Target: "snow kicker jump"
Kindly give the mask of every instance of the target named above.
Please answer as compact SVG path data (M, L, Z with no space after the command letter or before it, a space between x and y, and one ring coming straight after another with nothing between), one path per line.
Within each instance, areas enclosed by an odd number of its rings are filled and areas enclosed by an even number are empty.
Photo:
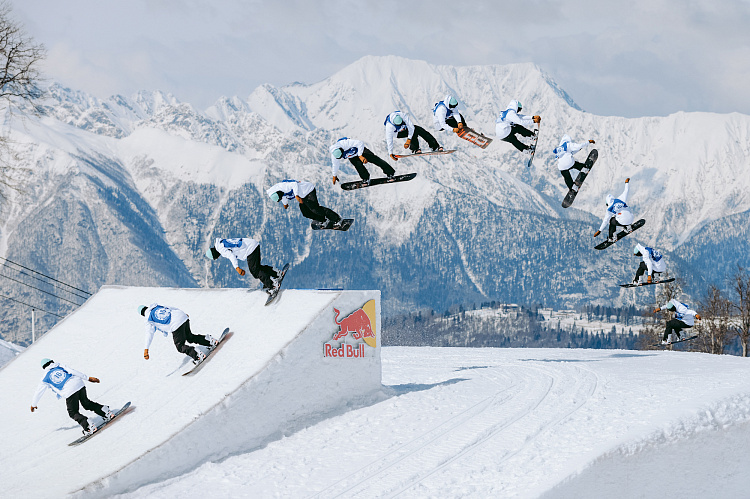
M64 320L0 371L0 423L6 430L3 451L0 457L0 478L7 493L29 497L59 497L76 493L96 497L108 496L187 471L206 461L250 450L345 409L352 400L363 399L381 390L380 291L286 290L266 308L266 292L243 289L181 289L105 286L77 311ZM118 408L130 400L134 409L88 441L72 448L67 444L81 436L81 427L67 416L65 401L46 394L33 414L28 411L34 391L44 373L40 367L41 358L50 358L96 374L102 383L88 385L89 397ZM193 333L219 336L227 326L233 337L192 376L180 376L192 359L176 350L171 338L155 334L148 359L143 358L144 318L135 313L139 303L159 301L188 313ZM83 411L93 421L99 416Z

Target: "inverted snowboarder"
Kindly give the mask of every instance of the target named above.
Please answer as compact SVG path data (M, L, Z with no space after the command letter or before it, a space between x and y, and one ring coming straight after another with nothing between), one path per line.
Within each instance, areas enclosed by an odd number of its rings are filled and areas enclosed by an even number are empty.
M634 247L633 255L642 258L634 278L633 280L633 284L639 284L644 273L647 273L647 283L653 283L653 274L659 274L666 271L666 260L658 250L650 247L645 247L638 243Z
M625 181L625 187L622 193L616 199L610 194L607 195L606 200L607 210L600 227L593 236L596 237L609 225L609 229L607 243L611 244L628 234L640 226L634 227L633 221L634 217L630 209L626 203L629 191L629 177ZM623 227L625 230L621 232L622 236L617 234L617 227Z
M661 345L668 345L672 343L671 334L673 333L677 336L677 341L681 341L680 332L684 329L688 329L693 327L696 319L701 320L700 316L695 310L691 309L688 305L681 302L676 299L672 299L666 304L661 307L654 310L654 313L657 313L663 309L675 312L675 316L667 322Z
M390 179L395 175L395 171L392 166L369 150L365 145L363 141L343 137L333 144L330 148L333 178L333 184L335 185L338 178L339 169L344 159L348 159L355 168L365 185L369 184L370 175L367 169L364 165L368 163L374 164L380 167L385 175Z
M81 372L46 358L41 360L41 366L45 373L32 399L31 408L32 413L38 408L37 404L45 392L49 388L60 398L65 398L68 415L82 427L84 435L91 435L98 429L95 424L89 423L88 418L80 413L79 407L82 406L85 410L92 411L103 418L105 423L114 417L114 413L106 406L90 400L87 396L84 381L99 383L99 379L85 375Z
M338 225L343 223L342 217L332 210L322 206L318 203L315 185L312 182L292 180L285 180L276 184L268 189L267 193L271 199L275 202L281 201L286 210L289 205L289 200L296 199L299 204L300 211L303 216L320 224L319 228L330 229L335 229Z
M176 308L152 303L153 304L139 306L139 313L146 318L145 325L145 340L144 359L149 360L149 350L155 332L159 330L166 338L171 332L175 346L178 351L191 357L196 364L205 359L206 355L203 351L187 345L186 343L196 344L212 348L218 345L218 340L209 335L202 336L192 333L188 317L186 313Z
M278 271L271 266L261 264L261 254L259 242L251 238L234 238L226 239L216 238L214 245L206 251L206 256L211 259L215 260L222 256L229 259L235 269L240 276L244 276L245 272L239 265L239 259L246 260L250 274L255 278L261 281L264 287L264 291L269 292L277 286Z
M497 138L511 144L519 151L530 154L534 152L535 145L527 145L520 140L517 135L527 138L537 136L536 132L533 128L535 123L539 124L541 120L539 115L530 116L519 114L522 109L522 104L516 100L511 100L508 104L506 110L502 112L496 120L496 134Z
M596 143L592 138L588 142L578 143L574 143L569 135L564 135L561 139L560 144L553 150L558 162L558 168L563 178L568 189L577 191L576 180L581 172L589 173L585 163L578 162L573 156L576 153L589 145Z
M403 148L409 148L412 154L420 154L419 136L423 138L433 152L441 152L443 149L432 135L423 128L413 124L408 114L400 111L394 111L387 116L384 122L385 134L385 139L389 155L395 162L399 158L393 153L394 146L393 144L394 138L407 138Z

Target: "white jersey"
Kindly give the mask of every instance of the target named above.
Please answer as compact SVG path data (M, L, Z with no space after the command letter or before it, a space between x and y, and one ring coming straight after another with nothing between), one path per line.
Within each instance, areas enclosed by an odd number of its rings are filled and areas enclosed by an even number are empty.
M188 316L182 311L176 308L159 305L153 302L148 308L144 314L146 318L145 327L145 349L149 348L153 338L154 333L157 331L161 332L165 337L177 329L188 320Z
M288 206L288 201L293 199L297 196L303 198L315 189L315 185L311 182L288 179L276 184L267 190L267 194L269 195L275 192L282 191L282 196L281 201L284 206Z
M669 304L674 305L675 309L675 318L683 322L689 326L694 326L695 320L695 315L698 313L694 310L690 309L688 305L678 301L677 299L672 299L666 304L660 308L666 309Z
M83 382L89 378L83 373L68 367L60 363L52 363L46 368L45 373L33 397L31 406L36 407L47 388L51 388L58 398L67 398L75 393L85 386Z
M230 260L234 268L238 268L239 264L238 260L246 260L249 255L259 246L259 242L251 238L234 238L226 239L216 238L214 247L221 255Z
M637 243L636 247L641 255L643 261L647 267L649 276L653 274L653 272L666 272L666 261L662 254L656 249L649 247L645 247Z
M351 139L347 137L343 137L333 144L330 148L333 176L338 176L338 172L343 160L358 156L362 156L365 146L364 142L359 140ZM343 150L343 154L340 159L333 156L333 152L339 148Z
M573 155L588 145L588 142L580 143L574 143L568 135L564 135L558 147L553 150L558 162L558 169L561 171L567 170L574 166L575 162Z
M629 183L626 183L623 191L618 198L614 198L610 195L608 195L607 200L608 207L599 231L603 231L609 223L610 219L614 216L619 224L624 225L632 224L634 217L627 204L626 203L629 190Z
M384 123L385 131L385 139L389 155L393 153L393 139L401 132L405 130L408 132L407 138L410 139L414 136L415 127L408 114L399 111L395 111L389 114ZM395 116L401 116L403 121L401 125L394 125L392 121Z
M463 117L458 111L449 107L445 102L450 101L451 95L447 95L443 101L436 103L433 112L433 117L434 127L436 131L442 131L447 128L452 129L450 125L445 122L449 118L454 118L458 123L463 122Z
M517 113L518 103L515 99L509 102L509 103L505 111L504 110L496 120L496 135L498 139L502 139L508 136L511 131L511 124L515 124L523 126L528 129L532 129L534 124L532 116L528 116Z

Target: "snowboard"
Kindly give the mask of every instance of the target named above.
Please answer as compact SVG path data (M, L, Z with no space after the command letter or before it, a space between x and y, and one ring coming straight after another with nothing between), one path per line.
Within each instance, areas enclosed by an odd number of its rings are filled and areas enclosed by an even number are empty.
M567 208L571 206L578 193L583 182L591 169L598 158L598 151L594 148L589 154L580 173L577 176L573 188L570 189L562 202L562 207Z
M315 221L311 222L311 228L314 230L331 230L346 231L350 228L354 221L354 219L341 219L338 223L334 224L331 228L324 227L325 224L320 222Z
M530 156L527 163L527 167L531 167L532 163L535 153L538 141L539 130L540 124L537 124L537 127L534 134L533 144L531 144L531 149Z
M204 359L196 364L195 363L185 372L181 375L185 376L192 373L196 373L203 364L211 357L213 353L221 347L224 341L230 337L229 328L225 328L218 339L218 344L214 347L209 350Z
M665 347L676 344L691 340L692 340L698 337L698 335L693 335L695 336L687 337L683 339L666 344L662 344L661 342L656 344L652 344L652 346L659 347Z
M340 184L343 190L351 190L389 183L408 181L414 179L418 173L408 173L410 174L397 175L392 178L383 177L381 178L371 178L366 186L363 180L358 181L343 183Z
M85 435L68 444L70 446L74 446L78 445L82 443L101 432L105 427L114 421L117 417L121 415L127 411L131 408L131 402L127 402L122 408L114 412L114 417L108 421L104 422L98 427L96 431L89 435Z
M444 150L442 151L431 151L399 155L399 154L394 155L398 159L418 156L441 155L446 154L451 154L457 150Z
M492 141L492 139L468 127L464 126L465 127L460 128L457 136L474 144L478 146L483 149L487 148Z
M644 225L645 225L645 219L639 219L630 226L633 228L629 231L625 230L616 233L616 240L612 242L606 239L602 242L596 245L594 249L601 250L605 249L628 235Z
M664 280L658 281L653 281L649 283L648 282L644 282L636 284L632 283L624 284L620 284L621 287L627 288L638 287L642 286L658 284L672 282L676 279L674 278L669 278Z
M265 304L266 306L275 300L280 291L281 285L283 281L285 275L288 269L290 264L286 263L282 269L280 275L278 279L278 283L277 287L272 290L268 293L268 297Z

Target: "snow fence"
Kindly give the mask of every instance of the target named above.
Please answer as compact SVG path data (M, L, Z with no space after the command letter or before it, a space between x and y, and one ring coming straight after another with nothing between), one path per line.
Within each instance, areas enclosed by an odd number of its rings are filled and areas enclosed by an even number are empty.
M105 286L81 308L60 323L0 371L0 424L5 448L0 456L0 481L5 492L20 497L58 497L68 494L90 497L108 496L187 471L205 461L249 451L369 398L381 390L380 291L284 290L273 304L264 307L266 293L241 289L173 289ZM88 398L116 408L131 400L135 408L80 446L70 448L67 444L80 436L80 427L67 416L64 400L58 401L48 389L35 413L30 412L30 400L43 374L39 361L47 357L102 380L100 384L87 383ZM148 361L144 360L144 319L137 314L138 305L156 302L179 308L188 313L193 333L218 335L227 326L233 334L195 376L180 376L189 359L175 350L171 337L155 335Z

